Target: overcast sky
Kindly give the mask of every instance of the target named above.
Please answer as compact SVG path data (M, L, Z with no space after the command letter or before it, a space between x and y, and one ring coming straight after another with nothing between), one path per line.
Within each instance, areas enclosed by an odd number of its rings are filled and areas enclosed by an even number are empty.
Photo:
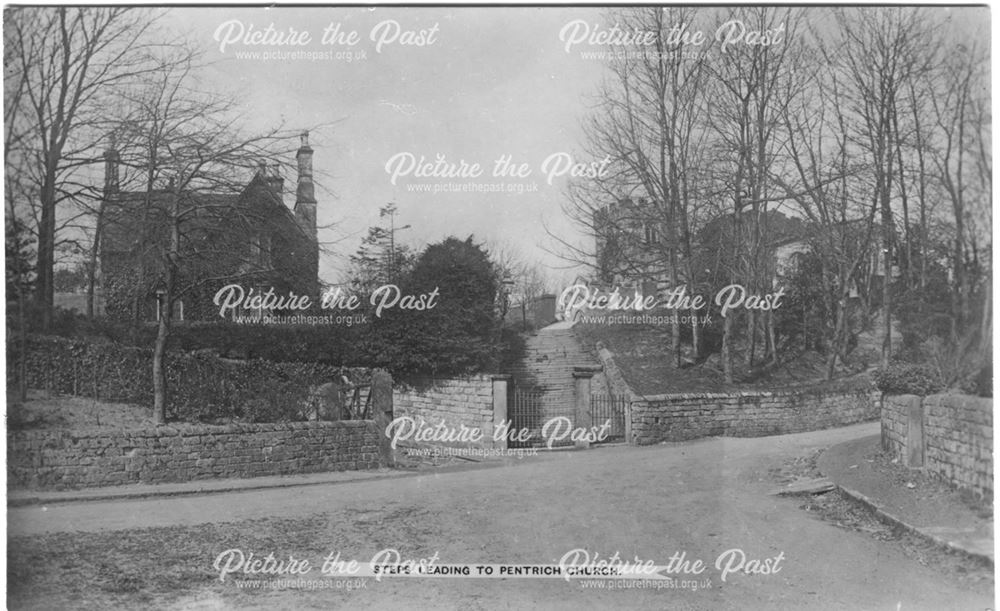
M580 123L592 94L602 75L602 63L566 52L558 36L562 26L575 19L600 20L601 10L580 8L232 8L172 8L166 21L207 49L207 59L214 63L204 81L222 89L238 91L250 125L265 128L281 123L291 128L328 125L310 136L318 182L319 224L335 226L320 233L343 256L355 251L368 226L378 223L380 207L393 200L399 208L398 224L412 227L398 234L402 241L418 246L452 235L496 243L516 243L526 258L559 265L560 261L538 247L550 243L542 223L562 233L573 231L559 210L566 178L548 181L541 164L548 156L562 152L583 163ZM400 175L393 183L384 166L395 156L408 153L432 161L442 153L448 163L480 164L483 174L477 178L439 179ZM304 45L246 45L246 33L273 25L277 32L309 32L312 42ZM417 183L448 189L447 183L478 183L526 190L522 193L427 193L408 190ZM258 59L237 56L245 51L307 51L340 53L342 57ZM505 155L530 167L529 177L494 179L493 161ZM334 281L345 264L343 257L326 257L321 267L322 278ZM343 44L322 45L323 30L338 23ZM244 38L222 48L221 43L243 30ZM357 32L357 43L349 45L348 33ZM294 189L294 177L286 177L286 184Z
M540 247L556 248L544 226L571 240L582 240L561 213L566 177L548 180L541 165L551 155L566 153L576 162L595 161L584 157L581 124L606 67L602 61L585 57L586 43L567 51L560 31L575 19L605 26L602 8L479 8L457 7L401 8L194 7L169 9L165 25L188 35L214 62L203 77L206 86L239 93L249 126L264 130L282 123L290 129L326 125L311 136L318 187L318 223L333 226L319 235L341 256L326 256L321 263L321 277L331 281L338 279L369 226L379 223L379 208L393 200L399 208L398 224L412 227L398 234L401 240L417 247L453 235L463 238L471 234L481 241L515 244L527 259L559 266L560 261ZM385 168L390 159L407 154L433 162L440 153L449 164L480 164L483 175L475 178L420 178L404 172L393 183ZM525 190L521 193L413 192L413 185L441 189L450 183L471 183ZM493 178L494 161L502 156L527 165L531 175L523 178ZM294 30L299 44L246 44L269 27L287 36ZM244 53L277 52L327 53L317 59L240 57ZM988 14L981 9L952 9L963 21ZM337 27L337 44L322 45L323 31ZM294 176L286 176L288 205L294 201Z

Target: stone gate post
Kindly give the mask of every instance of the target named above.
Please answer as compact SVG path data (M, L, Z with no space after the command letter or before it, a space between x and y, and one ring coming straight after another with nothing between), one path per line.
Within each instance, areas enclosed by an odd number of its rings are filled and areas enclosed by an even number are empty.
M381 369L377 369L372 372L372 386L371 390L373 414L378 435L379 442L378 446L381 462L390 467L394 465L394 452L391 446L391 441L385 433L393 418L392 376L386 371Z
M915 468L924 466L924 420L923 397L917 396L910 396L907 408L907 422L906 451L903 459L906 466Z
M508 418L508 393L511 377L510 375L493 375L492 380L493 424L493 432L498 431ZM493 448L508 449L508 438L505 434L501 439L494 439L492 443ZM503 429L509 431L509 427Z
M573 373L574 383L574 401L575 405L574 416L574 427L589 431L592 426L591 408L591 380L596 371L589 368L575 368ZM577 440L574 445L578 449L586 449L590 447L590 442L586 440Z

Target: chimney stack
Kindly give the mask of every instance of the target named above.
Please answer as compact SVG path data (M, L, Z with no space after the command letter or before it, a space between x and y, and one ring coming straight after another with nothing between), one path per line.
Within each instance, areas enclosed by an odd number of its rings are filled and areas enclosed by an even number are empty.
M309 250L300 268L300 272L307 281L309 286L307 294L318 295L319 286L318 281L319 258L317 224L317 203L315 197L313 179L313 149L309 146L308 137L308 131L302 131L301 136L301 144L296 155L298 170L296 197L294 208L294 216L301 229L311 242Z
M297 152L298 175L296 203L316 204L314 192L312 159L313 157L313 150L309 145L308 139L309 131L303 131L301 135L301 145Z
M308 235L315 239L317 230L316 217L316 203L313 180L313 149L309 146L308 137L308 131L303 131L301 135L301 144L296 155L298 170L296 197L294 213L302 228Z
M113 134L110 138L109 147L103 154L105 165L104 193L105 197L118 193L120 185L119 182L119 163L120 159L119 154L116 148L116 141Z

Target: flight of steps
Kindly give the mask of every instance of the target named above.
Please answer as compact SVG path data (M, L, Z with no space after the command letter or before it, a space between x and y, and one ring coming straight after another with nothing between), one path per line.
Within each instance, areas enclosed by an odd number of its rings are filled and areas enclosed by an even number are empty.
M515 394L518 390L538 391L541 395L539 419L532 422L540 423L557 416L571 416L574 412L574 368L583 367L593 369L600 365L595 355L585 348L570 329L563 325L557 324L542 329L526 338L525 354L510 372L514 379ZM592 381L593 392L598 392L603 386L602 377L599 373Z
M543 328L533 335L527 337L524 356L511 372L515 380L515 385L520 388L530 388L548 391L572 390L573 380L572 375L575 367L592 367L599 366L599 362L591 352L583 347L570 328Z

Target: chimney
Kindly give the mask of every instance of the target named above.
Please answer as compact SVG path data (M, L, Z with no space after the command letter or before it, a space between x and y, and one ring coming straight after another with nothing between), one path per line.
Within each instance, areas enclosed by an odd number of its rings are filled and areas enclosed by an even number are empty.
M280 175L280 166L277 162L270 166L265 165L263 169L265 182L280 200L283 192L283 179Z
M278 162L272 165L268 164L266 160L257 160L258 168L256 174L256 178L260 180L265 185L280 199L282 195L283 185L283 180L280 175L279 166Z
M301 135L301 144L296 155L298 170L296 198L294 209L294 213L304 231L315 239L316 235L316 201L314 192L312 159L314 150L309 146L308 137L308 131L303 131Z
M305 280L303 294L318 295L319 287L318 280L319 258L317 223L317 204L314 192L312 159L313 151L308 142L308 131L303 131L301 135L301 144L296 155L298 170L296 197L294 212L295 219L304 233L311 242L307 251L303 254L299 268L301 276Z
M316 204L313 181L313 168L312 164L313 150L309 145L308 141L309 131L303 131L301 135L301 145L297 152L296 156L298 167L298 178L296 203Z
M120 158L117 150L115 137L112 135L110 139L109 147L103 154L105 164L104 193L105 197L115 194L119 191L119 164Z

